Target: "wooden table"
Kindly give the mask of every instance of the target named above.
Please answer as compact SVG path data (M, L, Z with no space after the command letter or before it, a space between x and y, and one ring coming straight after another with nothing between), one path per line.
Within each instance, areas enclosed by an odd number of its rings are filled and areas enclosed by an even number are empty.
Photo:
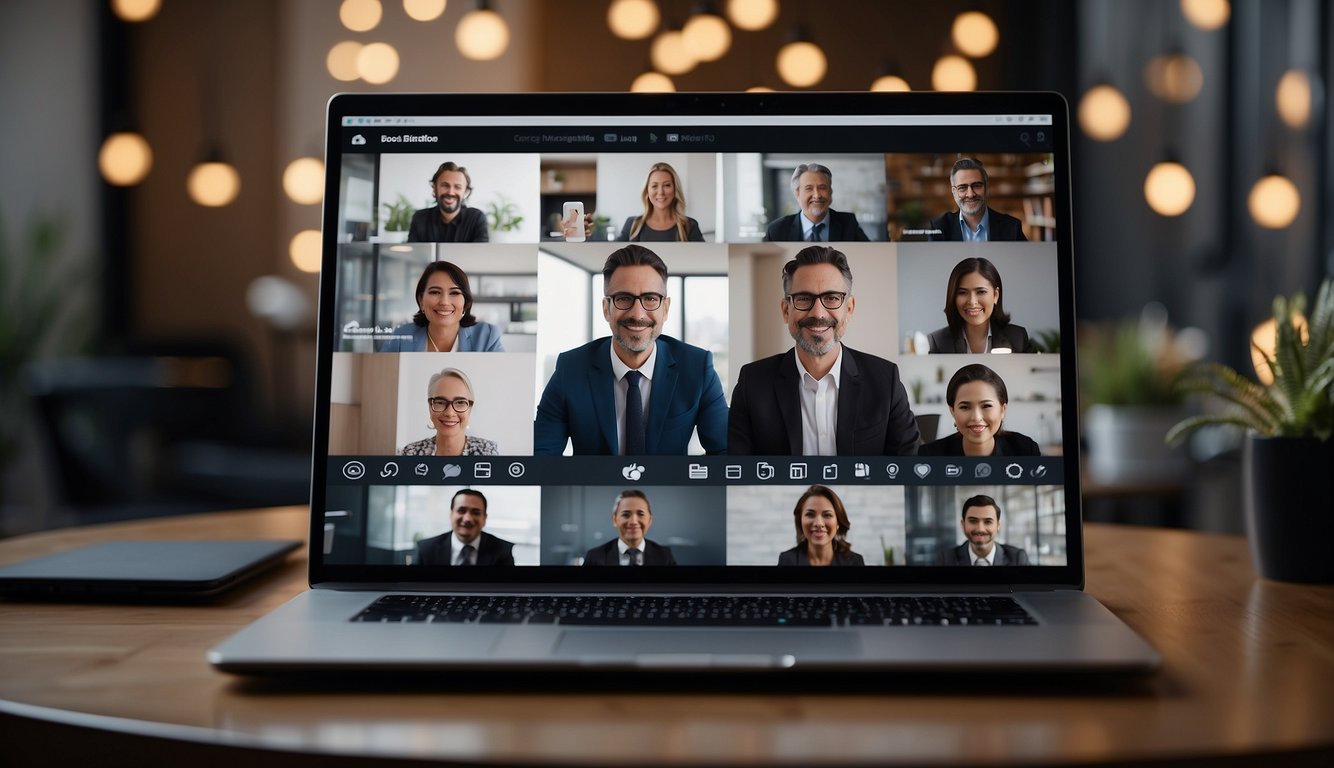
M856 681L812 691L772 685L735 691L715 683L703 694L692 681L673 680L632 693L580 690L530 679L497 693L430 684L411 687L256 683L215 672L204 661L207 648L305 588L305 560L296 556L280 570L222 600L199 607L0 603L0 765L61 764L84 756L105 764L364 765L366 761L553 764L836 764L962 762L978 764L1163 763L1334 764L1334 587L1275 583L1255 578L1244 538L1169 530L1093 525L1088 527L1088 589L1151 641L1165 659L1156 676L1128 681L935 678ZM285 508L134 522L42 533L0 542L0 564L113 538L303 537L306 511Z

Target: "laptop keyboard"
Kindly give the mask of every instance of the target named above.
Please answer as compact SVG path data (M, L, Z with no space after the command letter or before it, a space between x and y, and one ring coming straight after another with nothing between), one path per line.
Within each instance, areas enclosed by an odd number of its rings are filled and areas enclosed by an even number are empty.
M472 595L464 596L400 594L383 596L352 619L356 622L411 622L520 624L760 627L927 626L1037 625L1036 620L1012 598L1000 596L844 596L824 597L746 596L558 596Z

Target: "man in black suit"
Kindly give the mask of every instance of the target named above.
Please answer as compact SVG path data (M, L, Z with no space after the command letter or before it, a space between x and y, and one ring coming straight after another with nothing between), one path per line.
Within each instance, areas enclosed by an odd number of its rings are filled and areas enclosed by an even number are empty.
M852 275L845 254L825 245L805 247L784 267L781 312L796 346L791 350L744 365L739 372L729 411L728 453L735 455L912 455L920 437L896 364L844 346L841 341L857 304L852 294Z
M933 241L963 241L976 242L999 241L1026 241L1020 220L990 208L987 204L989 180L986 170L981 162L972 158L962 158L954 163L950 176L951 190L959 212L948 212L930 222L928 240Z
M647 539L646 535L653 522L649 501L643 492L629 488L619 494L613 507L612 520L619 533L618 538L587 551L583 562L584 566L611 566L622 565L673 566L677 565L670 548Z
M482 531L487 521L487 500L481 492L471 489L464 489L456 492L451 501L451 532L418 541L416 563L422 565L481 565L514 566L513 543Z
M829 207L832 202L832 172L827 166L811 163L798 165L791 176L791 187L802 212L778 218L768 224L764 241L798 242L803 241L819 242L864 241L870 240L859 226L855 214L836 212Z
M956 547L945 547L938 552L937 565L1008 565L1027 566L1032 564L1023 549L1006 544L998 544L995 539L1000 530L1001 509L992 497L984 495L976 495L964 501L961 519L961 526L967 538L966 542Z

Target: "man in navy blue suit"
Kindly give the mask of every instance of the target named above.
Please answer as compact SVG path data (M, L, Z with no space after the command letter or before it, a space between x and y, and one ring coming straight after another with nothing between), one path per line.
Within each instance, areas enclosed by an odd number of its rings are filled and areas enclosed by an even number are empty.
M610 254L604 266L604 293L602 308L612 334L560 354L553 374L542 393L534 424L534 455L561 455L569 439L575 455L685 455L696 427L705 452L718 455L727 449L727 405L710 352L660 334L671 304L666 294L667 267L660 257L642 245L630 244Z
M868 237L860 227L855 214L835 211L830 207L832 203L832 170L820 163L798 164L791 177L791 188L801 211L769 222L764 241L793 242L805 241L815 242L868 241Z

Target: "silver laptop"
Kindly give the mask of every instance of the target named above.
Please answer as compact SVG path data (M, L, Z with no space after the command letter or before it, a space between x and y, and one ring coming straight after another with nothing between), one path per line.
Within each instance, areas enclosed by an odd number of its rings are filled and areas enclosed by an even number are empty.
M1056 94L702 94L338 95L329 101L310 535L310 590L211 650L210 663L231 673L272 674L327 670L610 669L1153 670L1157 653L1085 592L1077 432L1069 130L1066 103Z

